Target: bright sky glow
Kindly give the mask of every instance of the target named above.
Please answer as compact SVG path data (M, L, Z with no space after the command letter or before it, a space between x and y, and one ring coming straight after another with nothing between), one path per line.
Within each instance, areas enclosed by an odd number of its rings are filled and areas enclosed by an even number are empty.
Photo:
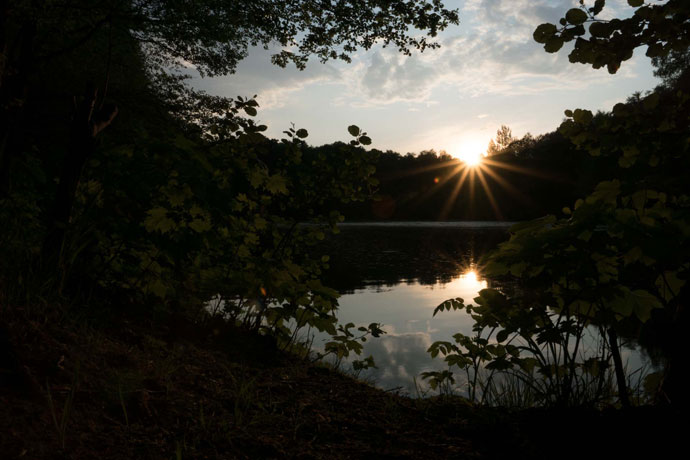
M489 140L484 141L477 139L469 139L462 142L455 147L448 150L449 154L462 161L468 166L478 166L481 162L486 153L486 150Z
M335 61L324 64L312 59L303 73L292 68L281 69L270 63L270 51L253 49L233 75L211 79L194 78L193 85L215 94L230 96L258 96L259 108L258 121L269 126L267 136L279 138L290 123L309 131L308 143L315 145L350 140L346 126L356 123L371 136L374 148L416 153L426 149L445 150L456 156L466 155L461 148L467 141L481 143L483 150L502 124L508 125L518 138L529 132L536 135L552 131L561 123L565 109L610 110L615 103L623 101L634 92L652 89L657 83L644 49L637 49L632 60L624 62L616 76L568 61L568 44L557 54L548 54L532 38L533 30L542 22L556 23L568 9L579 5L577 0L444 0L447 7L460 9L461 24L445 31L437 37L443 47L406 57L391 48L378 47L354 55L351 64ZM625 0L608 0L603 17L624 17L634 11Z

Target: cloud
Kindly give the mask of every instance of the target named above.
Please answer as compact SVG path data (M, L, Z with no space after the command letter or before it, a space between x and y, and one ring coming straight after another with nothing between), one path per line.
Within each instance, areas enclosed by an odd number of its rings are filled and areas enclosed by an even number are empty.
M355 54L351 64L333 61L323 65L312 59L304 72L291 66L278 70L270 61L270 56L280 49L251 48L248 57L239 64L236 75L194 81L195 86L217 94L250 96L256 93L262 109L274 109L292 105L306 91L319 85L334 85L338 94L332 101L332 105L365 108L404 102L428 107L434 100L434 91L452 89L460 97L475 97L488 94L510 95L519 92L529 94L565 89L576 90L608 77L605 71L595 71L587 66L569 64L566 48L555 54L548 54L531 37L537 25L544 22L556 23L568 9L578 5L575 0L468 0L460 5L462 24L442 33L440 49L404 56L395 49L378 46L369 51ZM602 16L609 17L631 12L625 0L608 1ZM627 65L621 71L622 78L634 76ZM447 7L456 7L451 0Z
M244 97L256 95L260 106L263 110L283 107L292 103L291 99L301 91L311 86L321 84L337 84L341 79L341 74L338 68L332 64L322 64L312 60L304 71L300 71L290 64L285 68L281 69L271 63L271 56L279 49L273 48L266 50L260 47L254 47L249 52L249 56L240 62L235 74L212 78L200 78L197 74L193 83L195 87L205 90L213 94L228 96L239 95Z
M588 66L571 64L568 60L568 45L558 53L548 54L532 37L533 30L542 22L557 22L569 8L576 6L576 2L569 0L470 0L463 6L464 20L459 33L453 36L446 34L440 49L414 54L408 57L390 49L379 49L357 56L353 67L341 69L346 75L342 82L349 87L347 95L363 94L366 98L349 97L339 101L355 107L391 104L400 102L425 103L432 99L435 90L453 88L459 96L475 97L488 94L510 95L517 92L533 94L554 90L577 90L609 77L606 72L592 69ZM629 66L624 66L619 75L623 78L635 77Z
M438 360L430 364L430 355L426 352L432 342L430 334L422 332L415 333L390 334L368 341L364 347L363 356L372 355L376 364L377 368L368 372L367 377L373 379L380 388L389 389L401 386L412 395L415 390L414 378L420 383L419 374L432 368L439 369L443 367L442 361Z
M429 98L430 82L437 80L437 72L433 67L425 64L416 56L408 57L402 56L395 51L381 50L373 53L368 67L361 80L361 84L370 98L377 99L385 99L392 102L399 100L425 100Z
M528 32L530 38L535 26L545 22L557 22L569 8L575 6L572 0L470 0L465 3L463 10L471 19L479 24L476 29L484 33L494 35L502 39L513 38L520 40Z
M556 24L560 18L564 17L567 10L579 7L579 2L575 0L468 0L463 4L462 12L470 15L474 14L484 27L490 29L492 25L509 25L513 27L527 27L533 30L536 25L547 22ZM631 14L633 10L629 6L626 0L609 0L603 10L598 16L604 20ZM589 8L594 4L594 0L586 0L585 5ZM499 32L505 32L507 29L498 29Z
M332 60L324 65L312 59L302 73L293 67L281 69L271 64L270 55L277 50L252 49L246 59L241 61L236 74L224 77L196 80L193 86L226 96L258 94L261 121L269 126L268 136L281 137L280 128L294 120L311 131L310 142L325 143L342 136L343 128L355 120L366 125L378 148L391 148L403 151L416 151L432 147L443 148L467 136L475 139L492 137L498 124L507 123L517 132L542 132L553 129L565 107L583 103L594 109L601 107L600 99L621 98L635 90L650 88L652 79L649 65L638 50L633 61L624 64L616 76L612 77L604 70L568 62L568 44L559 53L549 54L532 37L533 30L542 22L557 22L569 8L578 6L578 0L444 0L449 8L460 7L461 25L444 30L437 38L442 47L406 56L393 49L380 46L354 54L350 64ZM621 17L632 12L626 0L608 0L602 17Z

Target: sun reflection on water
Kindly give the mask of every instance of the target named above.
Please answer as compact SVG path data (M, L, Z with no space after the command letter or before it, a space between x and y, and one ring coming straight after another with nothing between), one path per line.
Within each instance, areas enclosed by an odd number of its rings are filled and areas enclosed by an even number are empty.
M471 303L473 298L477 296L479 291L488 287L487 279L482 279L475 268L468 268L457 277L445 284L444 289L449 290L453 292L453 296L462 297L466 303Z

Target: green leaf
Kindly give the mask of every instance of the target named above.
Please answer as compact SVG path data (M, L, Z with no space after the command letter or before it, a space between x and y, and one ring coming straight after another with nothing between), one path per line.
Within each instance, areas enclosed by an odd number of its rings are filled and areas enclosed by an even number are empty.
M355 137L359 135L360 133L360 129L358 126L354 125L350 125L347 129L350 134Z
M199 233L201 233L210 230L212 226L211 225L207 220L203 219L195 219L189 223L189 227L193 229L195 231Z
M512 363L503 358L497 358L486 365L486 369L491 370L499 370L497 371L505 370L509 369L513 367Z
M620 59L617 61L609 62L606 67L609 74L615 74L620 67L621 63Z
M529 358L520 358L517 362L521 369L528 373L531 373L537 365L538 363L537 359L535 358L527 357Z
M677 272L671 271L666 271L656 279L655 284L661 297L668 302L674 299L680 293L680 289L685 285L686 281L679 278Z
M573 8L568 10L564 18L571 24L576 25L582 24L586 21L588 17L586 12L581 9L577 8Z
M250 180L251 185L255 188L259 187L263 182L265 179L265 171L261 169L254 169L250 174L249 180Z
M627 0L629 5L632 7L640 7L644 2L644 0Z
M606 203L615 203L617 198L620 194L620 188L621 184L618 179L615 179L611 181L603 181L599 183L596 187L594 192L587 198L587 202L589 203L598 201L602 201Z
M553 24L545 23L538 26L533 33L533 37L536 42L541 43L545 43L555 35L557 31L557 27Z
M518 223L510 227L510 232L513 233L523 232L527 231L531 232L536 231L549 226L556 222L556 217L552 215L549 215L544 217L525 222Z
M646 53L646 56L654 58L663 54L664 49L663 45L662 45L658 43L654 43L649 45Z
M363 136L359 138L360 143L364 145L370 145L372 142L371 138L367 136Z
M577 237L579 239L588 242L593 234L590 230L585 229L585 230L580 233Z
M484 268L484 272L488 275L493 276L499 276L507 274L509 270L508 266L502 263L498 262L494 260L490 260Z
M595 15L599 14L603 9L605 5L605 0L596 0L593 7L591 9L592 13Z
M308 131L305 129L298 129L295 134L300 138L303 139L307 137L308 137Z
M509 270L511 274L519 278L527 267L527 264L524 262L518 262L518 263L511 265Z
M167 288L161 279L156 279L149 287L150 292L154 294L156 296L162 299L166 297L167 289Z
M576 123L584 125L588 125L593 119L593 115L591 111L587 110L580 109L576 109L573 113L573 119Z
M266 228L268 223L266 219L259 215L256 215L254 221L254 227L258 230L262 230Z
M640 154L638 147L634 145L626 145L621 148L622 152L625 157L634 157Z
M255 116L257 115L257 111L254 107L248 106L244 106L243 109L247 114L251 116Z
M436 307L433 313L433 317L439 312L446 310L450 311L451 310L456 310L465 308L464 301L462 298L454 298L445 301Z
M643 253L642 249L638 246L636 246L627 251L623 256L624 265L628 265L637 261L642 257Z
M633 157L626 157L624 156L619 158L618 163L621 168L628 168L635 164L637 160Z
M274 174L270 176L266 184L266 189L271 193L275 195L279 193L287 195L288 193L287 185L285 177L279 174Z
M645 290L636 290L632 292L633 298L635 300L633 308L636 315L643 323L647 321L650 318L652 309L658 309L662 308L662 304L657 297Z
M607 38L612 34L612 29L607 23L599 22L593 22L589 27L589 32L593 37L602 38Z
M244 245L240 245L237 251L237 255L242 258L244 258L249 257L250 253L249 249Z
M166 233L176 227L176 221L168 217L166 208L158 207L148 211L146 219L144 221L144 225L147 231L151 232L158 231L162 233Z
M502 342L506 340L509 337L510 333L508 330L504 329L503 329L497 333L496 338L497 342L501 343Z
M638 290L632 291L626 287L621 287L620 294L609 303L611 310L623 318L629 317L634 314L643 324L650 318L652 309L662 308L661 303L657 297L645 290Z
M564 43L564 39L560 37L555 37L548 39L548 40L545 44L544 48L546 52L553 53L559 51L562 47Z

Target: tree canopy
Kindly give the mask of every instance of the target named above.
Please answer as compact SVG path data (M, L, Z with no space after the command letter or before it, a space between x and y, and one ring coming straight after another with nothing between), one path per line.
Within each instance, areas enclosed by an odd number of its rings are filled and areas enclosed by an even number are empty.
M490 140L487 149L487 155L491 156L498 154L502 151L506 149L512 142L517 139L512 136L512 131L509 127L505 125L501 125L501 127L497 130L495 139Z
M337 325L337 292L321 284L321 274L328 266L328 254L313 253L315 243L336 232L342 206L368 197L372 189L375 156L360 147L371 143L369 135L354 124L342 129L350 142L327 149L311 149L304 140L310 133L299 127L286 127L283 140L269 140L260 133L267 128L252 122L259 105L252 97L221 98L190 89L171 69L192 65L203 75L231 74L253 46L276 47L273 63L304 68L309 58L350 60L351 54L380 42L405 54L439 46L432 37L458 20L458 12L446 9L440 0L308 0L285 2L270 0L46 0L11 0L0 3L0 216L0 285L34 298L50 291L50 296L76 298L83 292L96 292L104 309L146 304L144 315L182 315L191 321L203 318L212 299L229 322L275 336L282 348L294 346L298 330L309 327L334 336L323 352L339 359L363 348L358 339L382 333L375 323L355 329L354 324Z
M606 67L610 73L616 73L622 62L632 58L634 49L647 45L646 56L653 58L665 56L673 52L684 52L690 45L690 4L684 0L670 0L663 2L646 3L642 0L627 0L628 5L635 8L634 15L624 18L602 19L599 15L605 9L606 0L596 0L591 7L586 6L584 0L580 0L580 7L568 10L558 25L546 23L537 27L533 36L536 41L543 44L546 51L552 53L559 51L565 43L575 40L573 49L569 55L570 62L589 64L594 68Z
M56 33L71 35L72 40L67 47L78 46L92 37L101 29L111 27L124 30L141 43L149 58L158 65L169 66L184 63L194 65L202 74L215 75L233 72L239 61L246 57L250 47L257 46L281 48L272 57L273 63L283 66L292 61L298 68L304 68L309 57L313 55L323 62L332 59L350 60L350 56L359 49L368 49L379 41L396 47L407 55L414 49L436 48L438 44L431 39L448 26L459 22L457 11L446 9L440 0L306 0L286 2L273 0L164 0L99 0L85 2L81 0L51 0L43 2L14 0L6 3L7 23L33 23L38 31L47 38ZM46 49L46 57L61 53L64 49Z

